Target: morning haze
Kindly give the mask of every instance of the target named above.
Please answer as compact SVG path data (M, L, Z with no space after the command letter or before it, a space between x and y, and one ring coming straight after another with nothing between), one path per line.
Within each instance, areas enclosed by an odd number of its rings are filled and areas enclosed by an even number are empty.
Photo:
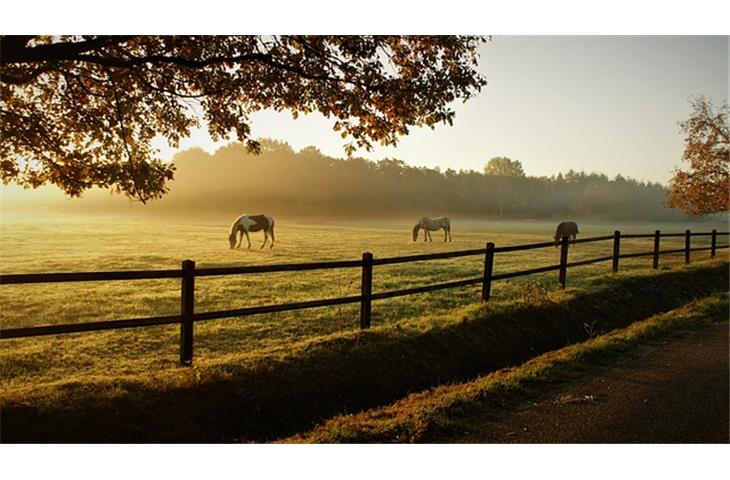
M660 184L637 181L620 175L612 178L599 173L570 171L549 177L526 176L523 172L496 174L491 172L415 167L396 159L385 159L375 162L360 157L342 158L327 157L313 145L295 152L287 142L271 139L260 139L262 150L259 155L249 154L239 142L219 148L212 156L198 147L175 155L176 179L166 197L146 205L132 205L126 198L93 191L80 200L62 201L59 194L44 204L51 211L60 212L59 205L67 213L91 213L181 216L198 221L234 217L245 205L247 210L265 209L290 218L311 220L324 219L384 218L399 219L421 216L422 212L437 212L463 218L500 220L545 220L564 217L609 221L682 221L683 215L664 206L666 191Z

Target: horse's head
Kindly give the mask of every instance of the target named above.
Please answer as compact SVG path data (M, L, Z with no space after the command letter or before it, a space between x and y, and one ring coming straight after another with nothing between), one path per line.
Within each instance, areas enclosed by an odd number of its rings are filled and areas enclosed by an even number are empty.
M236 232L234 229L229 235L229 241L230 247L232 250L235 246L236 242Z
M413 228L413 241L416 241L418 236L419 230L421 225L419 221Z

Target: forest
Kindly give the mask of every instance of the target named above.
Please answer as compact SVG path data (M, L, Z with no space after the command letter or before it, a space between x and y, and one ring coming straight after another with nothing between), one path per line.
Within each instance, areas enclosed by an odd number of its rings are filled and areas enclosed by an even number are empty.
M617 175L613 180L604 174L569 171L548 177L487 175L480 171L413 167L400 160L388 158L373 162L357 156L341 160L324 155L312 145L296 152L284 141L261 139L261 155L248 154L242 144L232 143L219 149L212 155L198 148L178 153L174 159L176 169L175 180L167 197L155 203L158 209L184 209L201 213L210 212L234 214L246 211L265 211L294 216L315 217L373 217L415 215L444 215L514 219L523 218L592 217L596 219L647 220L681 220L684 215L665 206L666 188L658 183L647 183Z
M121 196L97 190L86 192L82 198L62 199L59 191L54 196L34 196L31 191L17 198L5 197L6 211L40 202L50 211L62 210L66 213L117 213L131 210L138 213L200 219L263 212L276 216L309 219L357 219L447 215L478 219L528 219L589 218L594 220L653 221L682 221L687 219L680 211L666 207L667 188L659 183L644 182L618 175L612 179L603 173L572 171L539 177L525 175L518 161L518 172L492 172L416 167L394 158L372 161L360 157L336 158L325 156L314 145L295 151L287 142L271 139L260 139L261 151L258 155L248 153L245 146L239 142L230 143L211 154L197 147L174 155L175 174L168 195L144 205ZM28 198L29 204L19 201Z

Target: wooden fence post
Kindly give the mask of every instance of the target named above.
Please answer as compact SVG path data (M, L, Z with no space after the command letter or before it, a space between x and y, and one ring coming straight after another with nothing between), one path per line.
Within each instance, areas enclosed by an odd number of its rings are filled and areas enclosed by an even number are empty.
M562 288L565 288L566 282L567 267L568 249L568 245L569 245L567 236L563 236L561 240L560 260L559 279L560 284Z
M654 235L654 239L653 262L653 269L658 269L659 256L660 244L660 231L656 230Z
M712 232L711 241L711 258L714 258L716 255L716 246L717 230L713 228Z
M486 242L486 249L484 261L484 272L481 298L483 302L487 302L489 300L491 291L491 282L494 260L494 252L495 244L492 242Z
M685 264L689 264L690 262L690 231L689 229L685 231Z
M195 272L195 262L191 260L183 260L182 265L181 298L181 314L182 318L180 330L180 364L184 366L188 366L192 365L193 351L193 332L194 294Z
M620 240L621 236L620 231L616 230L614 233L613 251L612 272L617 274L619 267L620 245Z
M360 326L361 329L368 329L371 325L371 305L373 261L373 255L369 252L365 252L362 256L363 265L362 268L361 295Z

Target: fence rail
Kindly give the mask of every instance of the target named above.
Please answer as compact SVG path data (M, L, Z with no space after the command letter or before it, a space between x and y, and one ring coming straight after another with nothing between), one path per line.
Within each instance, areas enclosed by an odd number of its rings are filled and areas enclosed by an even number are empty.
M0 339L5 339L174 324L180 324L180 364L191 366L193 355L194 324L199 321L356 303L360 303L360 329L370 328L371 323L372 301L472 285L482 285L482 301L490 300L491 282L559 270L558 282L565 288L568 268L612 261L612 272L618 272L620 259L653 256L653 269L658 269L660 255L684 253L686 263L690 263L690 252L710 251L710 258L715 257L717 250L729 248L729 244L717 245L717 236L727 236L730 232L704 232L662 233L658 230L651 234L621 234L618 230L612 235L585 238L570 241L566 236L559 242L545 242L499 247L490 242L483 248L438 253L401 256L375 259L370 252L365 252L360 260L335 261L227 267L197 268L192 260L184 260L180 270L157 270L98 272L19 274L0 275L0 285L92 281L107 281L181 278L181 311L180 315L16 328L0 329ZM195 277L329 269L360 268L362 272L360 295L199 313L195 312ZM484 255L484 271L483 276L409 288L372 293L373 267L394 264L471 256ZM495 254L544 248L560 246L560 264L493 275ZM613 240L613 255L572 262L568 262L568 245ZM653 238L653 251L620 254L620 240ZM684 237L685 248L660 250L660 238ZM691 248L691 237L711 236L711 246Z
M423 254L385 258L379 259L373 259L373 265L386 265L418 261L452 258L477 255L485 253L485 249L471 249L466 250L429 254Z
M362 266L362 262L357 260L347 261L315 262L310 263L288 264L257 265L251 266L227 267L206 268L196 269L196 276L212 276L253 273L265 273L295 271L302 271L322 269L349 268Z
M176 278L182 278L182 270L148 270L146 271L132 271L98 272L60 273L24 274L13 274L0 276L0 284L14 284L76 282L85 281L102 281L125 280L157 279Z

